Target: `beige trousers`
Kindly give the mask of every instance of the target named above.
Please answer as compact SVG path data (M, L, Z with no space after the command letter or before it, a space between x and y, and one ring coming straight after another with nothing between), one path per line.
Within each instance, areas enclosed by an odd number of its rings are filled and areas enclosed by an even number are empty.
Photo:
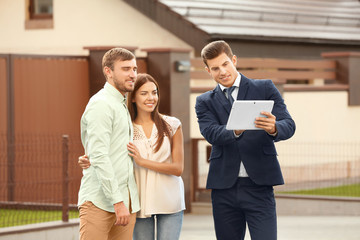
M115 213L108 212L98 208L91 202L87 201L79 207L80 227L80 240L128 240L132 240L134 227L136 220L136 213L130 214L130 221L128 225L124 226L114 226L116 219Z

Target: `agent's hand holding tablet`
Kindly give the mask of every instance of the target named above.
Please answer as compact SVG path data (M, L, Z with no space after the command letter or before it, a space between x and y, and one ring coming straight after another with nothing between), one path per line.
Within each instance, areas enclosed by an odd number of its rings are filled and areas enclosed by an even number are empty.
M264 130L255 126L255 121L257 117L267 117L261 114L261 112L267 112L271 113L274 104L274 100L238 100L234 101L226 127L227 130Z

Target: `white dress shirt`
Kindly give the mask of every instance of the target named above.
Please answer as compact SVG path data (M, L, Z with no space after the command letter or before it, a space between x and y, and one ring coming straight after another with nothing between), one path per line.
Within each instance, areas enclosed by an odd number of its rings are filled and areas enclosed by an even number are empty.
M238 72L238 75L232 86L235 86L235 88L231 94L232 98L233 96L234 102L237 98L238 92L239 92L239 88L241 80L241 76ZM239 177L248 177L248 175L242 161L240 163ZM226 87L222 86L224 85L219 84L220 87L223 92ZM240 137L241 133L240 135L236 135L234 131L234 134L236 138ZM227 93L226 91L226 96L228 99Z

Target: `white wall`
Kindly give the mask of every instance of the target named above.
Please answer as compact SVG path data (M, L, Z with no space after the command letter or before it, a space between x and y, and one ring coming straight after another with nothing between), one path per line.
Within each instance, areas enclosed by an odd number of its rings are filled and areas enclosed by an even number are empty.
M25 7L25 0L0 0L0 53L41 54L78 55L87 54L87 50L82 49L85 46L132 46L141 48L160 47L171 47L192 49L189 45L158 25L154 22L121 0L54 0L54 29L39 29L25 30L25 23L26 14ZM145 54L142 52L137 52L137 56Z
M327 140L346 141L360 141L360 126L359 122L360 116L360 106L348 106L348 91L334 91L332 92L285 92L284 97L285 101L292 116L296 123L297 127L296 133L293 140L306 141L312 140L323 141Z
M348 106L348 91L333 91L331 92L284 92L284 98L290 112L296 124L296 132L294 136L287 141L276 143L280 161L283 166L299 166L319 164L324 168L325 164L337 164L330 167L344 170L343 175L354 175L354 173L346 172L348 167L347 164L351 164L353 169L358 169L360 161L360 125L358 124L360 117L360 106ZM335 173L330 174L335 175Z

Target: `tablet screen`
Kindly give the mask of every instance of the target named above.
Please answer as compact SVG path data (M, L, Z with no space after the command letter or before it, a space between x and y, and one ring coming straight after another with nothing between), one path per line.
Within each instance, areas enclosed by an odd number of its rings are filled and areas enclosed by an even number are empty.
M238 100L233 103L226 127L227 130L263 130L256 127L254 122L257 117L265 116L259 113L263 111L267 112L271 112L274 104L274 100Z

